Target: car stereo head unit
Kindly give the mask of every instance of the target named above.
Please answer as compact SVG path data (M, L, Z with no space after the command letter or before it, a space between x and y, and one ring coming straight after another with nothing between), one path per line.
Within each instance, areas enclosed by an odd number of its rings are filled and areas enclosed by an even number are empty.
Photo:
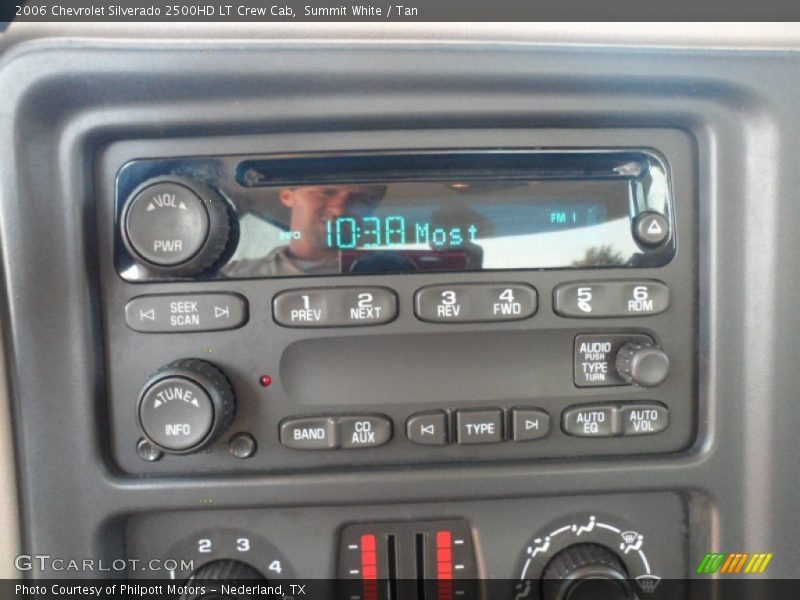
M665 162L652 151L577 150L573 151L479 151L281 155L254 157L201 157L131 161L120 170L117 180L117 270L127 281L153 281L197 277L216 280L277 277L395 273L647 267L663 266L673 258L676 248L669 177Z
M694 176L691 141L679 131L579 132L469 132L449 143L432 132L397 132L376 142L372 133L343 140L338 134L120 141L101 157L99 219L106 341L109 359L110 436L116 463L129 474L291 472L339 467L455 463L676 452L691 445L695 420L694 363ZM563 141L561 148L543 145L554 138Z

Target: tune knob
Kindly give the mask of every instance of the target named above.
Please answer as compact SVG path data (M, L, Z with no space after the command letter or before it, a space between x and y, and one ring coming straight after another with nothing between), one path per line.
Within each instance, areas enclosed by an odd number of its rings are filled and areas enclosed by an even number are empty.
M121 222L121 232L124 243L134 258L150 270L167 275L188 276L200 273L217 261L224 251L228 240L230 227L228 210L222 197L212 189L198 182L173 179L156 179L147 182L134 191L125 206Z
M627 600L634 599L635 595L629 582L627 570L622 562L616 554L602 545L587 543L570 546L556 554L543 572L542 593L543 600Z
M211 582L228 584L232 587L245 586L259 582L263 583L267 580L256 568L244 562L231 559L222 559L210 562L197 569L190 578L187 585L187 589L196 590L201 587L200 582L213 583ZM201 594L197 592L184 594L180 600L247 600L264 599L263 595L249 593L245 588L244 593L226 594L217 591Z
M138 410L139 423L146 439L167 453L181 455L197 452L215 442L229 426L235 412L235 399L232 386L223 372L210 363L196 359L181 359L159 370L147 381L140 396Z
M669 374L670 360L666 353L657 346L645 344L638 342L628 342L621 347L616 356L616 370L625 381L645 387L653 387L661 384Z

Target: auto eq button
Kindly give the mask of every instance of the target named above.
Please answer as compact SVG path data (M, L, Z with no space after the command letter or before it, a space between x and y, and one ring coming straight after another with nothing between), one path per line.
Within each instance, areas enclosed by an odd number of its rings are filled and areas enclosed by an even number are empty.
M150 333L192 332L234 329L244 325L248 320L247 301L239 295L226 293L200 293L198 294L163 295L150 295L133 298L125 305L125 318L127 326L136 331Z
M537 292L532 286L520 283L474 284L462 284L427 286L418 290L415 295L415 313L419 319L428 322L451 323L511 321L525 319L534 315L538 306Z
M609 437L620 434L619 415L616 406L602 405L590 405L567 408L562 415L562 428L566 434L579 437Z

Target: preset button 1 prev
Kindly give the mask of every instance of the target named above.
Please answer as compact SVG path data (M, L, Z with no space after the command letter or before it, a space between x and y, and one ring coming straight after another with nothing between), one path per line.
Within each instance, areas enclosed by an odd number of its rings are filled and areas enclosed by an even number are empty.
M390 322L397 317L397 296L391 289L379 287L340 287L336 288L313 288L283 291L273 298L273 317L278 324L288 327L326 327L375 325Z

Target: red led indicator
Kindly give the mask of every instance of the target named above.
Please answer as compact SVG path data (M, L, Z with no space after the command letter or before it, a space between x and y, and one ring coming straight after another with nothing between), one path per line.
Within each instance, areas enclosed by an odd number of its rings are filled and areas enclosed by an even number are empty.
M452 535L450 531L442 531L436 532L436 556L438 587L438 600L453 600L453 552Z
M259 382L262 387L267 387L271 385L272 383L272 379L270 375L265 374L260 376L259 381Z
M363 600L378 600L378 581L376 539L375 534L363 534L360 539L361 561L361 573L363 585Z

